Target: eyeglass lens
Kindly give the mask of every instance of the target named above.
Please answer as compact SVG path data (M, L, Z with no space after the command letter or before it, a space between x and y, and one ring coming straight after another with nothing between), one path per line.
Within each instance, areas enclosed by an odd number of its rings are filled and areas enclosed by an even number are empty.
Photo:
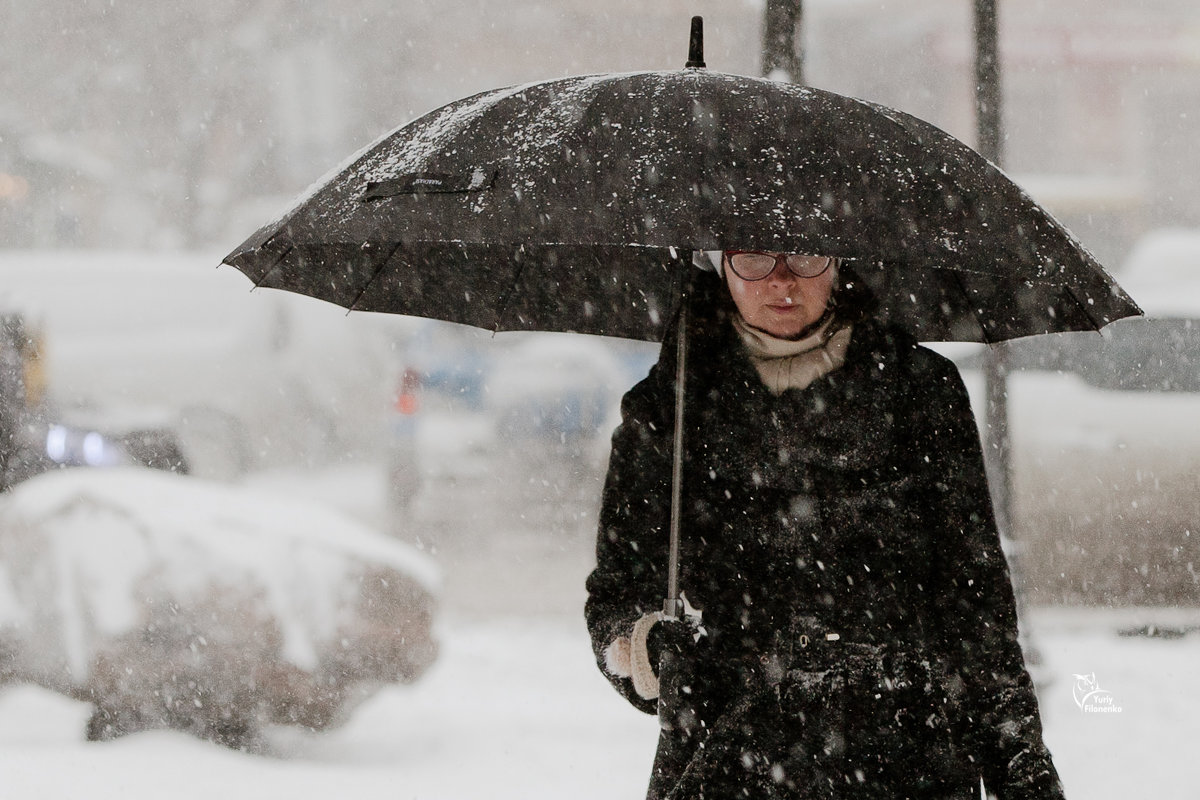
M760 252L738 252L730 255L729 259L734 272L744 280L750 281L761 280L770 275L779 259L784 259L787 267L794 275L804 278L812 278L823 274L832 263L832 257L798 254L778 255Z

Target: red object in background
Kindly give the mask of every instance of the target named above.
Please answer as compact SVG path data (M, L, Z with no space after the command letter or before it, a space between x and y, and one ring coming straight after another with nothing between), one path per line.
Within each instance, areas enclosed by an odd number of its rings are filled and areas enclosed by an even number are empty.
M413 369L406 369L402 376L399 389L396 396L394 406L399 413L406 415L415 414L419 408L419 391L421 382L419 373Z

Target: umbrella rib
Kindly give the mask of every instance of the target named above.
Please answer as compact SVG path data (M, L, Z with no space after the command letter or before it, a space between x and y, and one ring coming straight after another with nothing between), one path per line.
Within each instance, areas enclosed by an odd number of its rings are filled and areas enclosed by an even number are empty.
M976 310L974 305L970 299L970 295L960 273L956 269L951 271L962 295L968 304L968 308L976 321L983 338L983 343L988 344L994 343L990 338L982 317Z
M526 265L525 260L518 260L516 270L510 285L501 298L499 302L493 327L493 335L499 332L503 317L506 312L510 299L515 293L516 288L519 284Z
M1089 311L1087 305L1079 299L1070 285L1065 285L1066 291L1069 296L1079 307L1085 316L1098 332L1106 323L1101 323L1096 320Z
M254 281L254 289L260 288L264 285L271 275L293 250L293 246L288 246L272 263L270 267L262 274L261 278Z
M357 305L370 287L383 271L384 268L391 259L394 254L401 248L403 242L397 242L379 262L375 266L373 273L363 285L354 299L347 307L347 313L356 309Z

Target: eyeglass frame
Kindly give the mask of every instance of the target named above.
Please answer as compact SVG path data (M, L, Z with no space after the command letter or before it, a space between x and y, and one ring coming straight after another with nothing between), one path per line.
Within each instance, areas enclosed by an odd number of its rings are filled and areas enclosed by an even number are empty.
M808 279L819 277L827 272L835 263L838 259L832 256L824 256L826 263L818 272L811 274L803 274L794 269L789 261L792 257L811 258L822 258L811 254L786 253L752 250L725 250L722 257L727 260L729 268L742 280L748 282L755 282L764 280L774 273L780 262L782 260L789 273L799 278ZM761 276L756 278L746 278L734 265L733 260L734 256L743 254L760 255L773 258L774 262L771 269Z

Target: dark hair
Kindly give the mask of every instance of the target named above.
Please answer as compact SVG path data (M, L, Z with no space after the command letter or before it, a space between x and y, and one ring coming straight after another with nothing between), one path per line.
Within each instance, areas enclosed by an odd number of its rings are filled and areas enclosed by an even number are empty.
M853 324L858 323L875 315L879 307L878 299L865 282L853 268L842 260L838 266L838 280L833 289L832 298L835 305L835 313L840 322Z

